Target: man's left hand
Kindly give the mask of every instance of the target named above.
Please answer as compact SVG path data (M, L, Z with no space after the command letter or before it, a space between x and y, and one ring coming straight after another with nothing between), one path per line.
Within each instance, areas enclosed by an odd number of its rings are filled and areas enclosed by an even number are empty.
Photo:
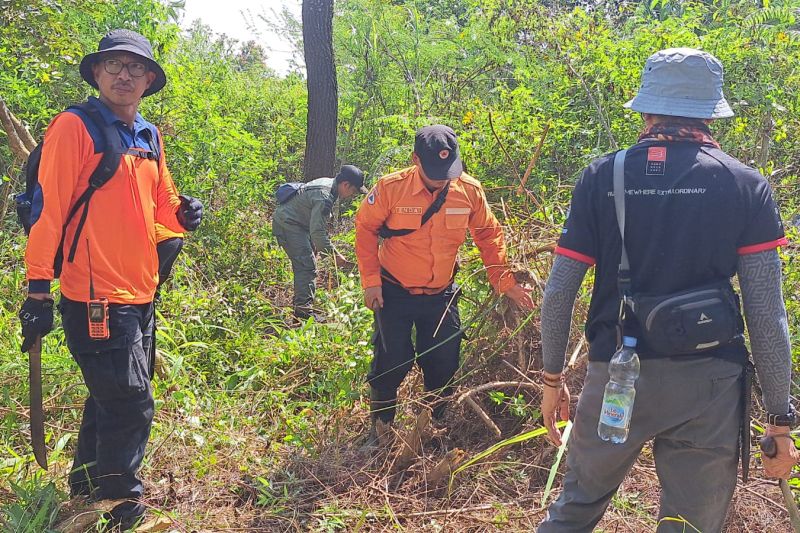
M524 288L520 284L516 284L503 294L511 299L517 306L525 310L532 310L534 307L534 303L531 294L531 289Z
M562 444L562 435L556 425L559 420L564 421L569 420L570 410L570 391L564 382L558 387L543 385L543 391L541 405L541 409L544 425L548 432L548 440L557 447Z
M188 196L180 195L181 204L177 212L178 219L182 226L188 231L195 231L199 226L201 222L203 214L203 205L198 199Z

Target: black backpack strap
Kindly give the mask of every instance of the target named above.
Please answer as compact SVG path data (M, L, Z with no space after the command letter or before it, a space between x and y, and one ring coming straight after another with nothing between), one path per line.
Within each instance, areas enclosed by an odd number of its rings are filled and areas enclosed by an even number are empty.
M27 198L32 200L36 186L38 182L38 172L40 164L43 142L39 142L35 148L30 153L25 166L25 173L26 181L25 194Z
M430 219L434 215L439 211L445 202L450 186L450 180L446 185L433 202L422 215L420 227L424 226ZM404 236L414 232L417 229L390 229L385 223L379 228L378 233L380 237L385 239L397 236Z
M631 290L631 276L629 259L625 244L625 185L624 168L627 150L624 149L619 151L615 154L613 165L613 184L615 211L622 244L621 245L621 254L620 263L618 269L618 289L622 297L630 296Z
M70 263L74 260L80 235L87 218L89 201L94 192L110 180L118 168L122 156L118 132L114 124L107 125L98 109L88 101L75 107L83 112L103 134L105 144L102 157L97 167L90 176L88 187L76 201L69 212L62 228L62 233L59 251L63 249L67 227L82 205L83 211L76 229L67 259Z
M158 140L153 133L152 129L148 127L145 131L146 131L146 135L148 144L150 148L150 153L145 157L148 159L154 160L159 163L161 154L160 147ZM135 155L141 157L141 153L138 153L129 151L130 155Z

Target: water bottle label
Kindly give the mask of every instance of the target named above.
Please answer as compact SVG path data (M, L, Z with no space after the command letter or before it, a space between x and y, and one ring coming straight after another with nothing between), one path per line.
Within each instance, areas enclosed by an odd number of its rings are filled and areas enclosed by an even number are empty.
M627 427L628 411L629 408L624 405L617 398L607 398L603 403L601 411L600 422L611 427L623 428Z

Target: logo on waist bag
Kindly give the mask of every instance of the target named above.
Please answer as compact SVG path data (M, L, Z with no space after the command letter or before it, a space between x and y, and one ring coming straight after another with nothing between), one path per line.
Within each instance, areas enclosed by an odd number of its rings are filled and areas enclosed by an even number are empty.
M701 325L713 322L713 320L704 313L701 313L701 314L698 321L697 322L698 325Z

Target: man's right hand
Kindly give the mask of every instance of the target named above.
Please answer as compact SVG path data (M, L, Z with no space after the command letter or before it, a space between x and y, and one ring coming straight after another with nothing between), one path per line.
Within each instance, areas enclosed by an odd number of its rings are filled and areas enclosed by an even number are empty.
M28 352L31 347L38 338L43 337L53 329L53 301L49 294L30 294L24 302L18 315L21 322L23 339L21 349L23 353Z
M795 447L794 440L789 433L788 428L782 427L768 426L766 435L774 438L777 451L776 455L771 458L766 456L766 454L762 454L762 460L767 477L782 479L788 479L792 472L793 467L800 463L800 451Z
M364 298L365 304L369 309L374 310L374 306L377 305L377 307L382 308L384 303L382 293L382 286L377 286L364 289Z

